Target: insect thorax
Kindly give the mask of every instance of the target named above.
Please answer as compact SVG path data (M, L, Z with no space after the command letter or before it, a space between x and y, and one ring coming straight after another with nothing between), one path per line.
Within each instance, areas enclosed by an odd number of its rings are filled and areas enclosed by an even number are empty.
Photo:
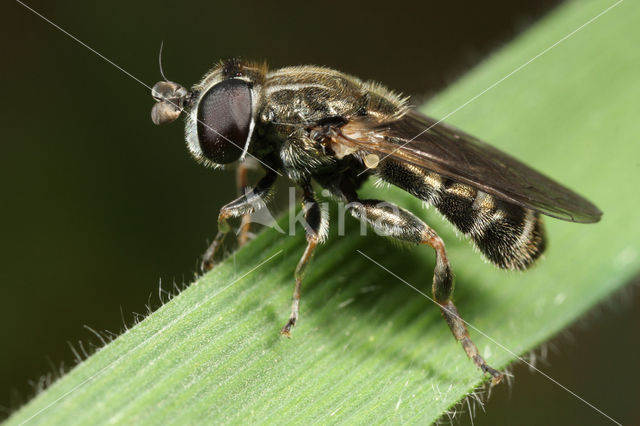
M261 91L258 109L258 126L267 129L269 144L277 144L273 148L279 151L284 169L292 179L298 180L312 174L316 169L323 168L337 159L321 143L310 134L310 129L320 123L343 120L347 121L356 117L368 116L379 122L393 119L403 114L406 109L406 100L376 83L364 82L356 78L328 68L309 66L284 68L268 73ZM265 144L263 140L255 141L257 145ZM274 141L273 135L280 141Z

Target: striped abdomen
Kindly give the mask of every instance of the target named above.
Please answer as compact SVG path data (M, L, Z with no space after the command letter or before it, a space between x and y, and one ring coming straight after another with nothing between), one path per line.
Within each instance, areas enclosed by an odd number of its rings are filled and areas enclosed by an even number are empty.
M539 213L532 210L500 200L493 196L467 185L459 183L427 170L394 161L384 161L378 168L378 172L384 180L405 190L420 199L434 206L460 231L471 238L486 258L499 267L510 269L527 269L541 254L545 248L544 230Z

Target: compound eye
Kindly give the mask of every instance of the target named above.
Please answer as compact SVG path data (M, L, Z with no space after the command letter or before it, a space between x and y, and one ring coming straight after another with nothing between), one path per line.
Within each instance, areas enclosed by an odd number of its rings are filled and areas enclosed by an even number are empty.
M247 82L237 79L228 79L214 86L203 95L198 105L197 118L197 129L199 144L205 157L215 163L220 164L228 164L239 159L248 140L252 113L251 91Z

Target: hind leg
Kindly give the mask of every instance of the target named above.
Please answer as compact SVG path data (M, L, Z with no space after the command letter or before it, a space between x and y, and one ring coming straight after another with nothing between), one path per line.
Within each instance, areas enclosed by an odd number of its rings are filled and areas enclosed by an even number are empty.
M447 256L443 241L432 228L411 213L393 204L376 200L362 200L354 199L347 205L354 217L364 220L374 228L378 233L405 241L420 244L426 244L432 247L436 254L436 262L433 279L432 289L434 301L439 305L441 312L454 336L462 345L466 353L483 372L491 375L494 385L502 380L502 374L488 365L479 353L478 349L471 339L465 324L451 298L454 290L453 274Z

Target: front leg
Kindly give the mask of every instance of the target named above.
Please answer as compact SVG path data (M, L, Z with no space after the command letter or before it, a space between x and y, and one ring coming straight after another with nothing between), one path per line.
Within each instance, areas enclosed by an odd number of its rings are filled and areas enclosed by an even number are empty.
M228 219L241 216L248 215L264 207L265 203L264 198L268 195L278 175L272 171L268 171L266 175L260 180L254 188L221 208L218 218L218 233L211 244L208 248L203 256L201 267L202 271L208 271L213 268L215 256L224 241L225 238L231 229Z
M286 325L282 328L281 334L291 338L291 328L294 327L298 319L301 293L301 284L306 267L311 259L317 244L323 241L326 236L328 228L328 217L315 199L311 184L307 182L303 187L304 193L303 198L304 224L307 242L307 246L295 270L295 285L292 300L291 315Z
M250 169L246 161L239 164L236 171L236 186L238 191L238 195L243 195L246 191L248 187L248 170ZM242 217L240 228L238 232L238 246L241 247L248 241L249 237L250 226L250 222L251 214L244 214Z

